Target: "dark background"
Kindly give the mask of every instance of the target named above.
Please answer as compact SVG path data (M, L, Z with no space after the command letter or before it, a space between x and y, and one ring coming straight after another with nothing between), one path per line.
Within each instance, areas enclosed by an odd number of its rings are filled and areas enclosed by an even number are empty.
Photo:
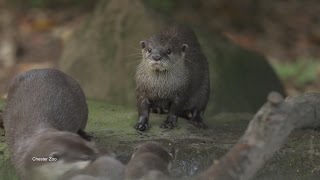
M177 19L182 19L191 23L200 22L208 27L220 32L235 43L241 46L263 54L268 60L282 81L288 94L293 95L309 91L318 91L320 84L319 74L320 70L319 62L320 48L320 6L317 0L298 1L292 0L213 0L209 1L205 0L180 1L168 0L144 0L144 4L161 13L168 14ZM93 0L0 0L0 91L3 97L9 79L16 74L29 69L43 67L58 67L58 62L66 44L72 35L75 29L89 17L99 5L99 1Z

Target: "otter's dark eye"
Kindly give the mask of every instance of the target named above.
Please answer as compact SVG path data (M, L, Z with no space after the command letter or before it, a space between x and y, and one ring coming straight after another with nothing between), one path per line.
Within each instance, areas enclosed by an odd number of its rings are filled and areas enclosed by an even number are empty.
M173 52L169 49L167 51L168 56L169 55Z
M147 50L148 53L151 53L152 51L151 47L150 49L149 47Z

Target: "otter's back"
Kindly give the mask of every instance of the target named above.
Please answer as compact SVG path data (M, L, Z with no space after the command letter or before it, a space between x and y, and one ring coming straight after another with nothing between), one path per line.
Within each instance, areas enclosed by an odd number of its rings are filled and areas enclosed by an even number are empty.
M60 71L52 69L36 69L18 75L12 82L9 89L6 105L4 111L4 122L8 143L10 147L15 146L15 142L19 139L22 140L32 135L35 131L45 127L65 131L76 132L80 129L84 129L85 128L88 116L88 110L84 94L81 88L77 82Z

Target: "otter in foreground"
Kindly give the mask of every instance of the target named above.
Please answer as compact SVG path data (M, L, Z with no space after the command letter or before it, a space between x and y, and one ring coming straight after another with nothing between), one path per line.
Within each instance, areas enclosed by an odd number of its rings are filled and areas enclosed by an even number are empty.
M91 164L85 169L84 170L84 174L102 178L107 179L105 178L111 179L120 180L124 178L124 172L125 166L119 161L112 157L108 156L101 156Z
M160 144L153 142L148 143L144 143L137 147L133 154L131 159L127 165L125 172L125 180L151 179L169 179L169 170L172 159L172 157L167 150L164 149Z
M50 174L61 174L70 168L82 168L98 153L96 148L93 145L82 138L76 133L83 130L86 126L88 115L88 110L84 94L81 88L77 82L65 74L57 70L51 69L38 69L26 72L19 75L13 80L10 86L6 103L3 113L3 119L7 142L11 156L12 161L17 171L18 175L24 179L30 175L26 173L32 171L41 172L50 171ZM49 161L50 157L57 161Z
M87 175L79 175L75 176L68 180L110 180L112 179L100 178L99 178Z
M179 26L170 28L155 35L145 41L141 41L142 52L143 58L137 69L136 76L136 91L139 120L135 127L142 132L148 128L149 115L150 111L154 112L157 110L161 113L167 113L168 115L166 119L161 126L161 128L171 128L175 127L179 116L185 118L194 125L200 128L205 128L206 126L203 122L203 115L209 98L210 88L208 64L206 58L202 52L198 41L195 34L190 28L182 26Z
M65 131L58 131L54 129L42 129L36 132L29 138L25 139L24 145L21 142L21 147L26 149L20 149L14 152L13 160L19 176L29 180L57 180L66 173L70 171L75 171L84 169L90 165L100 154L99 150L93 142L86 141L77 134Z
M68 173L67 173L60 179L63 180L78 179L82 179L85 177L89 177L92 179L99 179L122 180L124 177L124 172L125 166L119 161L112 156L108 155L104 155L99 157L94 161L90 163L87 167L81 170L76 171L72 171Z

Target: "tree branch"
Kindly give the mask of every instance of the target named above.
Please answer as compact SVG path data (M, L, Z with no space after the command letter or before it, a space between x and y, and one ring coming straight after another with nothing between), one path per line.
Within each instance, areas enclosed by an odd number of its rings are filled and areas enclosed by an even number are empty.
M258 111L249 124L244 134L237 143L219 162L215 163L205 171L197 176L196 179L209 179L238 180L251 179L256 173L273 155L286 141L288 136L295 128L318 127L320 124L320 93L310 93L295 97L290 97L284 100L282 96L279 93L273 92L269 94L267 103Z

